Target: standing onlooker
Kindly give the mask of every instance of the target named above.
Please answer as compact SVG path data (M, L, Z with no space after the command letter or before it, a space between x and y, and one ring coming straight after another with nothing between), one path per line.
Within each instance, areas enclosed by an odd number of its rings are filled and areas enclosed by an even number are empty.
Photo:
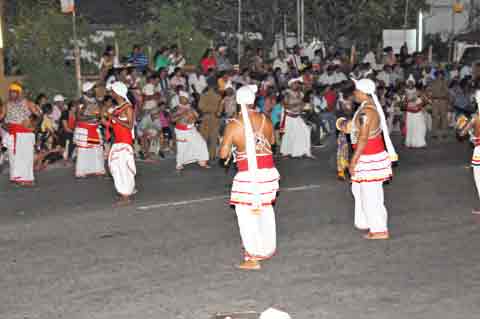
M222 107L221 102L222 101L221 96L217 93L215 80L209 79L208 85L209 85L207 92L203 94L200 98L199 105L199 109L202 113L202 121L200 131L202 135L208 144L210 160L214 160L216 157L216 152L220 122L221 108Z
M217 62L215 57L211 48L210 48L205 51L205 52L200 62L202 69L203 73L206 74L211 70L216 70L217 68Z
M102 81L106 81L108 76L114 68L115 67L120 64L119 63L118 58L116 55L115 49L111 45L107 46L104 53L103 54L99 64L100 74L100 78Z
M156 54L154 59L155 61L155 71L159 72L159 71L163 69L167 70L167 75L168 73L168 67L170 66L171 62L168 57L168 49L164 47L163 46Z
M274 60L273 65L273 70L276 70L278 67L283 75L288 73L289 66L286 57L285 53L282 49L280 52L279 50L278 57Z
M186 60L185 58L179 49L177 45L172 45L170 48L170 54L168 58L170 62L169 71L168 73L170 74L174 73L177 68L178 68L182 69L185 65L186 64Z
M226 46L222 46L218 48L218 53L216 57L218 69L219 72L227 71L226 72L233 70L233 66L228 58L227 53L227 48Z
M128 63L130 63L134 65L139 72L142 72L146 70L148 66L149 62L147 57L142 51L142 49L140 45L134 45L132 53L129 55L128 59Z

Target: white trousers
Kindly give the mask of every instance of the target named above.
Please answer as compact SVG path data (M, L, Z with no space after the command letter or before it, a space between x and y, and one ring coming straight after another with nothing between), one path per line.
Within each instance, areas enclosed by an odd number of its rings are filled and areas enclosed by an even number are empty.
M110 172L111 172L116 190L120 195L129 196L133 194L135 190L135 182L136 168L133 149L130 144L117 143L112 145L108 160Z
M355 202L355 212L354 223L356 228L364 230L368 230L372 233L379 233L388 231L388 214L384 202L383 182L366 182L364 183L352 183L352 191Z
M280 152L283 155L289 155L293 157L311 156L311 128L305 124L304 120L300 117L292 118L294 117L287 116L285 120L285 132L282 138Z
M476 185L477 190L480 200L480 166L474 166L473 169L474 180Z
M259 215L251 211L251 206L240 205L236 205L235 209L238 221L240 233L245 251L245 260L263 260L272 257L276 250L276 228L274 211L272 206L265 206Z
M75 175L77 177L85 177L91 175L105 175L105 169L103 152L103 148L101 146L88 148L77 147L77 153Z
M34 155L35 135L32 133L17 133L15 138L14 135L9 135L8 148L10 175L10 180L13 182L34 182L34 176L33 168L34 164Z

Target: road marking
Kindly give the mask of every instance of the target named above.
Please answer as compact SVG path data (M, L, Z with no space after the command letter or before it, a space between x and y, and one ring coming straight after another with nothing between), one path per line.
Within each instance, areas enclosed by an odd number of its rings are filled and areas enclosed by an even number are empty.
M219 200L226 200L230 196L220 195L218 196L206 197L204 198L188 200L173 202L167 202L149 205L141 206L137 207L138 210L144 211L161 208L169 207L184 206L192 204L200 203ZM296 187L282 188L281 187L280 192L290 192L305 191L320 188L322 185L317 185L305 185Z

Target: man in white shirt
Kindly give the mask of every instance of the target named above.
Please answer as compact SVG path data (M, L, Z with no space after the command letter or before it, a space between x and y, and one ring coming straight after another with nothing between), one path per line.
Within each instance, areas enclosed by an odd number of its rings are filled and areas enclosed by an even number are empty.
M190 73L189 78L188 76L189 89L189 93L192 94L196 93L197 94L201 95L205 90L208 86L207 83L206 78L201 72L199 68L195 68L195 72Z
M293 54L290 55L287 60L288 64L292 67L298 72L302 70L304 66L303 65L301 59L301 51L299 46L295 46L294 49Z
M278 68L280 69L282 74L284 74L288 73L289 68L288 61L286 58L285 53L282 49L281 51L279 51L278 57L274 60L273 65L273 70L277 69Z
M329 65L326 72L322 74L318 80L319 84L323 86L330 86L335 85L347 80L346 76L341 72L337 72L337 67L334 65Z
M378 80L383 82L385 86L385 87L389 87L393 85L393 78L392 67L388 65L385 65L383 70L378 74L377 78Z
M461 68L460 75L460 79L463 79L468 76L472 76L472 67L469 65L465 65Z

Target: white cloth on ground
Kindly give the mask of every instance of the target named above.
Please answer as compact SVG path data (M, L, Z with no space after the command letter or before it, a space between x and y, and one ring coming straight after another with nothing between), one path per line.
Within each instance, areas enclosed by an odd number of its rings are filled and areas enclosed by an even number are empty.
M123 143L117 143L112 145L109 155L108 162L109 168L113 178L115 187L119 194L125 196L129 196L133 194L135 190L135 183L136 167L133 149L131 145Z

